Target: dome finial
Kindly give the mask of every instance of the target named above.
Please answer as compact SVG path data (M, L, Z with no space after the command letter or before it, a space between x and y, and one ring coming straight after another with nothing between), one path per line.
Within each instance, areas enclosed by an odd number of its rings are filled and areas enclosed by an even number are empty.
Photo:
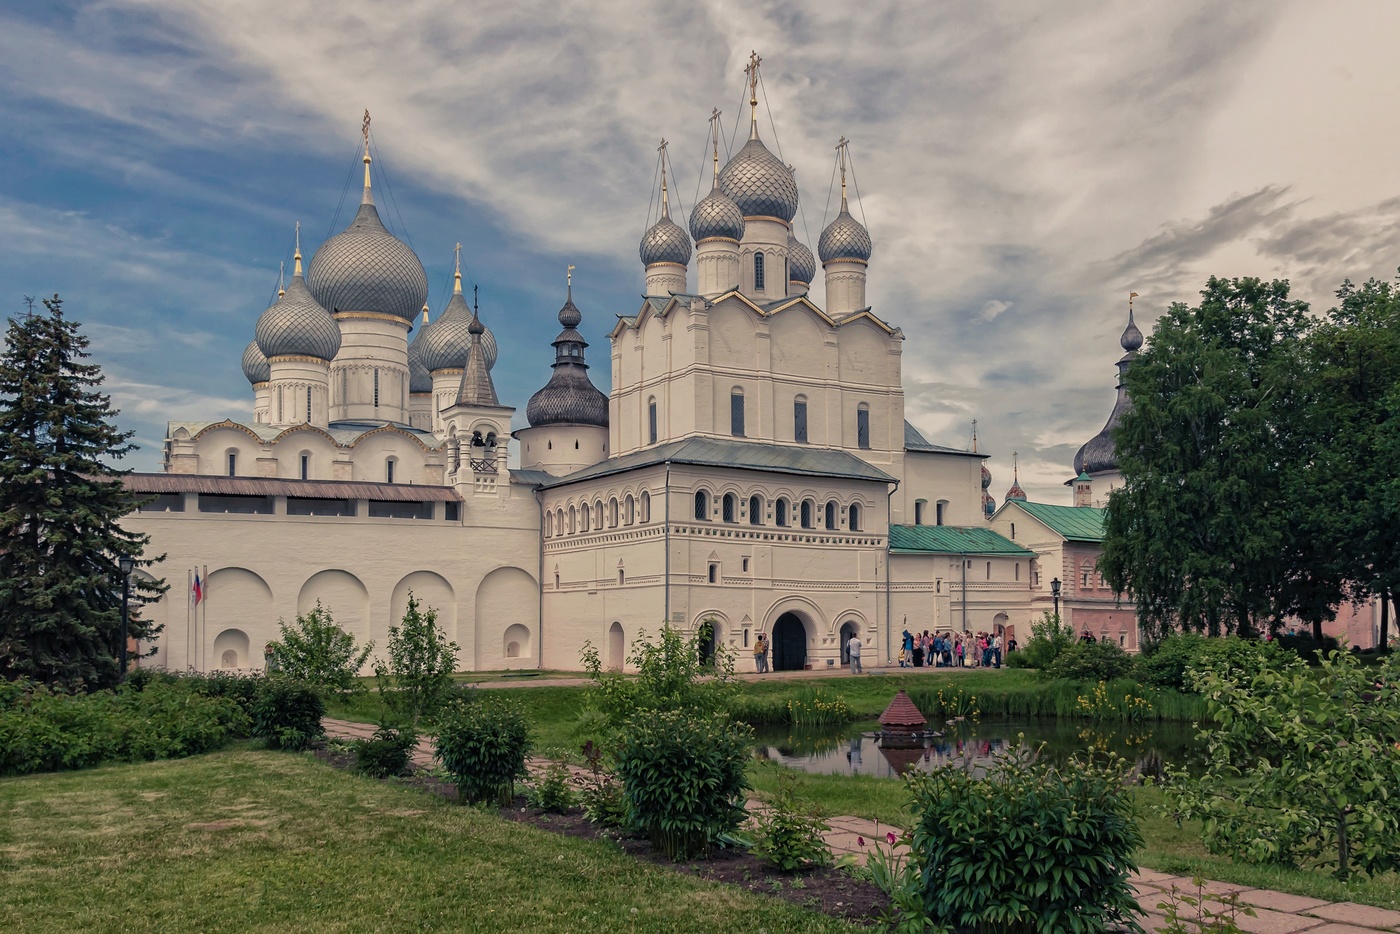
M751 140L759 138L757 126L757 87L759 79L759 67L761 63L761 58L755 51L751 51L749 63L745 69L748 80L750 92L751 122Z
M461 245L459 241L454 248L454 294L462 294L460 263L460 257Z
M363 116L362 129L364 144L363 162L364 166L364 193L362 199L362 204L373 203L371 188L370 166L371 162L369 136L371 120L370 112L366 109Z
M572 264L568 264L566 271L566 296L567 300L571 301L572 295L572 272L576 267Z
M421 321L422 325L426 327L429 323L429 306L426 300L422 308Z
M1134 321L1132 303L1133 298L1138 297L1138 293L1130 291L1129 300L1129 316L1127 325L1120 339L1120 344L1125 351L1131 354L1140 349L1144 341L1142 333Z
M669 207L666 164L667 158L668 141L663 137L658 148L660 156L661 185L662 217L669 218Z
M844 136L841 136L836 147L838 154L840 167L841 189L841 211L848 211L847 196L846 167L846 152L849 142Z
M278 297L280 298L284 296L286 291L285 286L285 262L279 262L279 278Z
M713 108L710 121L712 127L713 145L713 189L719 189L719 158L718 154L719 132L719 119L722 113L717 108Z
M295 225L294 275L294 277L300 277L303 275L302 262L302 255L300 249L300 224L298 220Z

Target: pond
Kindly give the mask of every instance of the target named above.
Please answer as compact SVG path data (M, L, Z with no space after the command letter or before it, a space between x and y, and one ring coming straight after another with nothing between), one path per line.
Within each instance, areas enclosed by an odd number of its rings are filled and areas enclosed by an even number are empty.
M754 755L803 771L821 774L856 774L895 778L909 769L926 770L951 765L983 769L1023 736L1027 744L1058 760L1086 750L1117 753L1145 772L1156 772L1162 763L1189 767L1200 754L1194 728L1188 723L1099 723L1090 721L985 719L946 725L943 735L912 749L881 748L877 736L880 725L874 720L819 731L759 730Z

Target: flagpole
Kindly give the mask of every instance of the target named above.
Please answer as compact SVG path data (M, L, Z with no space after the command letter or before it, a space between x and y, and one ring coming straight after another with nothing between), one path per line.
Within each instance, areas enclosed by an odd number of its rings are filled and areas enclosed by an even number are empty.
M207 565L203 565L203 575L201 581L201 593L203 598L200 603L204 608L204 615L200 626L201 644L201 665L205 664L204 652L206 647L205 644L207 640L207 590L208 572ZM201 671L206 670L201 667Z
M187 569L186 604L187 617L186 638L186 668L191 670L192 646L193 634L194 630L193 617L194 609L192 603L193 581L193 569Z

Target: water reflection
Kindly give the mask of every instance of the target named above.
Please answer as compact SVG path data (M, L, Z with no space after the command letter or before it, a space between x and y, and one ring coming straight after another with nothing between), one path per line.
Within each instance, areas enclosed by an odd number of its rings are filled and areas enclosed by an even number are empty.
M1041 754L1059 760L1082 751L1114 752L1134 763L1142 771L1155 772L1163 761L1188 766L1198 748L1190 724L1088 724L1072 722L1004 721L987 720L947 724L941 737L931 738L912 748L882 748L877 738L878 724L872 721L825 732L759 732L754 754L803 771L822 774L855 774L894 778L911 769L929 770L950 765L981 772L1023 735L1030 746L1042 748Z

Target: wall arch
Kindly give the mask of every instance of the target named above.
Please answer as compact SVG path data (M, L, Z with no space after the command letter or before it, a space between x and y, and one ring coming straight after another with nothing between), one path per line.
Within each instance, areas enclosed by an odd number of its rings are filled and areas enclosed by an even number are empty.
M531 631L521 624L512 624L506 628L503 635L502 648L502 655L508 666L513 661L528 658L531 653Z
M278 631L272 590L265 580L255 572L242 567L229 567L212 571L203 583L205 598L202 605L203 619L202 632L223 634L226 630L242 633L240 667L248 667L248 648L255 641L259 645L276 637ZM202 671L219 667L225 647L215 651L216 639L204 643L196 655L200 660L198 667Z
M213 641L213 651L214 667L223 669L253 668L250 652L250 641L248 636L243 630L230 628L220 632Z
M380 634L372 633L370 615L368 590L359 578L347 571L339 569L327 569L314 574L303 584L297 599L297 614L302 615L313 609L318 599L327 610L340 628L354 636L359 643L363 643Z
M534 634L538 632L539 588L533 576L518 567L505 566L494 569L486 575L478 586L475 599L475 669L482 670L506 668L536 667ZM511 642L517 643L521 654L507 657L506 650ZM510 639L505 637L508 632L513 633Z
M431 571L419 570L408 574L398 582L392 593L388 625L398 625L406 613L410 592L419 604L420 612L426 612L429 607L436 610L438 624L451 640L459 643L457 625L457 602L454 588L443 576Z

